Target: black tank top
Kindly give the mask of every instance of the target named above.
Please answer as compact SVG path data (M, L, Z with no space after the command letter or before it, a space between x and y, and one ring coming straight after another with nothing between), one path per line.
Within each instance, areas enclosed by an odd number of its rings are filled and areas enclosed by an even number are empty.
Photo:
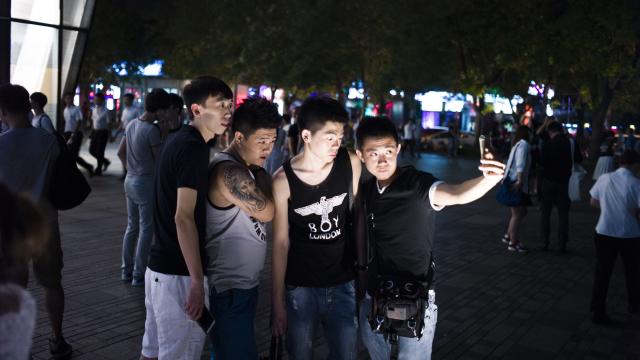
M310 287L328 287L342 284L354 278L354 253L350 238L348 222L350 197L352 182L352 170L348 152L341 147L326 179L317 185L309 185L300 180L292 170L290 160L284 163L283 167L290 187L290 198L288 204L289 238L290 242L285 280L286 285Z

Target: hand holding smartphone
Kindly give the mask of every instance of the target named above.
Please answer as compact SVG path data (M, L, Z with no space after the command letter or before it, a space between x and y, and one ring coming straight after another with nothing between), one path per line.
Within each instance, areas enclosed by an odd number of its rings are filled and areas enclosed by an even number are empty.
M215 324L215 320L213 316L205 305L202 310L202 314L201 316L197 321L205 333L205 334L209 334L213 328Z
M486 141L486 137L484 135L480 135L479 139L480 157L481 160L486 159L485 154L486 154L485 145Z

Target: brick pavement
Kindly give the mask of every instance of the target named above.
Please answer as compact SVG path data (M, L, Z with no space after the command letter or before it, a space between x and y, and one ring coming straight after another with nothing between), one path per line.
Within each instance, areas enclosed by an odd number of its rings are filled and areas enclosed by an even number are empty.
M591 325L588 309L595 260L592 239L597 213L583 201L573 206L571 215L569 255L562 255L555 251L543 252L536 250L538 214L534 207L524 222L524 240L534 250L528 254L512 254L500 240L507 222L507 211L495 202L493 192L476 203L445 209L438 215L435 248L437 267L436 287L439 318L434 345L434 359L494 359L640 359L640 317L626 314L626 296L621 268L617 266L612 280L608 304L612 316L620 324L606 327ZM144 290L121 283L119 275L121 241L126 222L126 213L122 182L118 181L119 164L115 160L105 177L90 179L94 190L84 205L60 214L65 260L63 279L67 301L64 324L65 335L74 348L74 359L138 359L144 324ZM452 183L474 175L475 159L453 159L429 153L415 164ZM269 344L270 256L262 273L256 326L259 350L266 356ZM33 351L35 359L48 359L47 339L50 333L44 307L42 290L31 281L29 288L38 300L38 315ZM315 358L326 358L326 347L320 337ZM116 160L111 147L108 156Z

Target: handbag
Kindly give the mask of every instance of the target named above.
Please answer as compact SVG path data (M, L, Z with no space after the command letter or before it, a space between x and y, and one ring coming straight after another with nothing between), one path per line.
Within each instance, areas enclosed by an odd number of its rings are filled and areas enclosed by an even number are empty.
M60 153L55 163L50 182L49 199L54 208L58 210L66 210L71 209L81 204L88 196L92 189L83 175L78 168L74 157L67 147L63 137L58 132L53 132L59 145Z
M506 177L502 182L499 188L496 196L496 200L501 204L505 206L511 207L520 206L522 203L522 192L513 190L513 184L516 182Z
M515 181L510 179L508 175L513 159L513 155L508 159L507 170L496 195L496 200L501 204L505 206L511 207L520 206L523 200L523 195L521 191L513 189L513 185ZM516 154L515 148L512 154Z

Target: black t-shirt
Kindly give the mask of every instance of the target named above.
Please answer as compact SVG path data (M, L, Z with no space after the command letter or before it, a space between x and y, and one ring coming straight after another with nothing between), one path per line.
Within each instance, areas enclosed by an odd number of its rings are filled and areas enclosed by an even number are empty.
M328 287L342 284L353 279L355 258L353 245L351 244L348 223L350 188L352 181L352 170L348 152L341 148L326 179L317 185L309 185L300 180L291 169L290 161L285 162L283 166L289 185L291 195L288 204L289 236L290 245L285 280L287 285L310 287Z
M563 135L557 135L553 138L547 140L542 144L540 161L542 168L542 174L543 178L556 183L565 184L569 183L573 163L571 155L571 144L568 138Z
M430 204L429 191L433 184L438 181L433 175L416 170L413 166L407 166L398 169L399 173L389 186L380 194L377 187L377 180L373 178L364 183L362 189L366 204L368 221L375 223L370 238L374 258L369 271L369 288L371 293L375 293L376 282L375 277L379 274L404 277L419 278L425 280L429 270L431 258L436 212Z
M206 203L208 184L208 176L207 172L209 156L209 148L197 129L191 126L185 125L178 131L170 135L161 150L159 159L156 166L155 183L155 202L154 215L155 239L150 252L149 268L154 271L166 274L189 276L189 272L179 246L175 221L178 188L189 188L197 191L197 200L194 213L195 221L198 232L202 265L206 264L204 246L206 219Z

